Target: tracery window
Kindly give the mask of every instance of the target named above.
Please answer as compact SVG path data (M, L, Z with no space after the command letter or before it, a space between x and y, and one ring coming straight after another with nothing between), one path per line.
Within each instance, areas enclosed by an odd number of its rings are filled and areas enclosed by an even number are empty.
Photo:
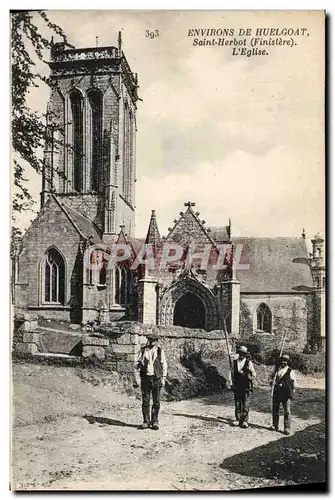
M124 107L123 134L124 138L123 151L123 190L122 188L123 196L127 202L132 203L132 193L134 154L134 121L132 113L128 106L127 102Z
M73 168L73 188L77 191L81 192L83 188L83 99L81 93L77 90L73 90L70 95L72 118L72 146Z
M43 268L44 272L44 293L43 295L45 303L64 304L65 275L65 264L63 258L56 248L52 247L47 252L44 258Z
M256 313L257 315L257 330L258 330L265 332L270 333L272 332L272 314L270 309L266 304L262 303L261 303L258 308Z
M90 106L90 120L91 154L91 186L92 190L99 191L99 180L101 173L102 147L102 117L103 99L100 90L90 90L88 93L88 99Z

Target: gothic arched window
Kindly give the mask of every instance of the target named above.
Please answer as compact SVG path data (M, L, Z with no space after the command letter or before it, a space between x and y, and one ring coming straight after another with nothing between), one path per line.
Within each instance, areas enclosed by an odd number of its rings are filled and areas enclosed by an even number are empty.
M56 248L52 247L47 252L44 258L43 266L44 280L44 293L43 295L45 303L64 304L65 276L65 264L63 258Z
M115 302L116 304L120 304L120 272L119 268L116 267L114 276L115 278Z
M124 111L124 124L123 133L124 137L123 152L123 190L122 188L123 196L130 205L132 202L132 193L133 185L132 187L133 177L134 151L134 123L133 116L128 104L125 102Z
M108 261L105 259L103 250L98 249L91 252L90 257L89 281L90 285L91 284L105 285L107 278L107 267Z
M121 269L121 294L120 301L123 305L127 303L127 272L125 268Z
M133 176L134 162L134 124L133 115L131 110L129 110L128 129L128 139L129 143L128 158L128 175L129 179L128 188L128 199L129 203L132 203Z
M90 90L88 93L88 99L90 106L90 125L91 147L91 188L97 192L99 189L99 180L101 173L102 147L102 118L103 98L100 90Z
M81 93L77 90L73 90L70 95L72 118L72 144L73 166L73 186L75 190L81 192L83 188L83 101Z
M272 314L270 309L266 304L262 303L263 304L260 304L256 312L257 316L257 330L259 330L264 332L271 333L272 331Z

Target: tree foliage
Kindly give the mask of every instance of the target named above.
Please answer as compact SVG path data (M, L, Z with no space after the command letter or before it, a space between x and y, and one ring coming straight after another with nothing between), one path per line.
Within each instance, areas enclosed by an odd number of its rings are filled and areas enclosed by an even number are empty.
M11 41L12 87L12 147L15 153L14 163L14 182L15 190L13 194L12 209L14 225L17 213L31 208L33 201L26 184L27 180L24 175L25 169L23 163L27 162L36 172L41 173L43 166L43 160L39 152L43 146L46 132L44 116L29 108L27 104L27 97L32 87L39 87L42 81L50 86L50 80L39 72L35 61L39 60L45 63L44 57L46 52L51 46L51 41L44 37L37 25L37 18L42 21L42 25L49 31L59 36L66 42L66 37L62 29L57 25L51 22L44 11L12 11L11 16ZM19 230L15 227L14 232L18 236Z

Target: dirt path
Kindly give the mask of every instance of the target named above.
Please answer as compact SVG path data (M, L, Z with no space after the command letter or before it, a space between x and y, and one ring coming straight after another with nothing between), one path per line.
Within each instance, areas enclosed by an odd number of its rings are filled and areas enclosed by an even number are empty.
M272 469L275 463L287 462L288 450L299 451L299 457L304 455L312 456L316 449L313 441L316 431L308 438L308 430L316 428L323 419L324 391L315 387L315 380L313 389L301 388L294 403L293 437L269 431L269 402L268 391L259 389L255 393L252 404L250 428L246 430L229 426L229 421L233 414L232 396L230 392L195 400L162 403L161 426L159 431L136 429L140 419L140 402L131 397L119 395L115 398L110 398L110 388L108 401L96 390L99 400L78 404L77 411L55 416L45 415L44 422L21 424L14 428L13 449L13 489L87 489L94 490L107 489L136 490L225 490L280 485L299 482L304 476L291 478L287 473L283 478L279 466L279 473ZM308 477L306 472L306 480L316 480ZM325 432L318 430L318 436Z

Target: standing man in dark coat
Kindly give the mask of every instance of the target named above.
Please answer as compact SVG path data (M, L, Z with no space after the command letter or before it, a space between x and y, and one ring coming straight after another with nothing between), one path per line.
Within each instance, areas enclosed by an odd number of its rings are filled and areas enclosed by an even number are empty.
M238 358L233 361L232 386L232 390L234 391L235 407L235 420L233 423L234 426L239 426L243 428L248 428L250 393L253 392L253 380L256 375L250 355L246 347L241 345L237 350Z
M270 385L273 389L272 406L272 420L273 424L271 430L278 431L279 425L279 417L280 405L282 404L284 411L284 434L289 436L291 427L291 401L293 398L295 390L296 380L294 371L288 366L289 360L289 356L285 354L279 358L279 365L273 372L270 381Z
M165 381L167 373L167 366L165 354L163 350L158 344L158 337L155 333L147 336L147 343L139 352L137 361L134 369L139 370L141 379L142 404L143 422L139 428L146 429L150 427L155 430L159 430L159 422L158 418L160 407L160 400L161 390L165 385ZM150 417L150 400L151 394L153 402Z

